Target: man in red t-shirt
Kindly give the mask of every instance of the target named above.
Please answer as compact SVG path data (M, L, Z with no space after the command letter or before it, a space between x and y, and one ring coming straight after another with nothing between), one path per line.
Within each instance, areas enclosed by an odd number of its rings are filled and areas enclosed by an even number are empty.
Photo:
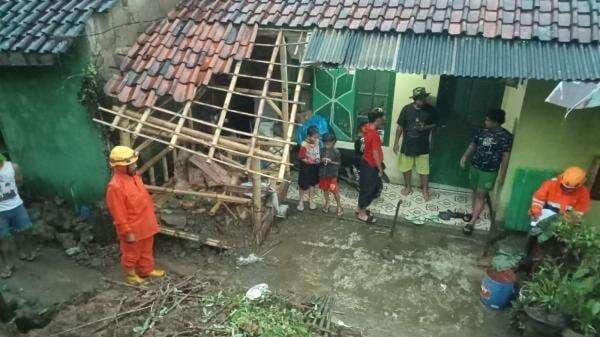
M375 223L376 219L367 209L373 200L379 197L383 186L381 177L383 173L383 152L381 139L378 130L384 122L384 112L380 109L375 109L368 114L368 122L363 128L364 146L364 150L360 166L360 173L359 192L357 218L362 221L369 223Z

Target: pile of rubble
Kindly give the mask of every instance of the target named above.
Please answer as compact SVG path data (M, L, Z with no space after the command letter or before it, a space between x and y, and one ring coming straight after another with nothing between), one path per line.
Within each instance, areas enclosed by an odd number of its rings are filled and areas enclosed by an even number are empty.
M118 248L115 244L114 233L110 220L103 215L101 209L92 213L86 206L80 207L76 210L70 207L61 198L39 202L34 202L27 206L33 225L32 234L39 243L59 243L67 255L71 256L80 264L97 268L103 267L116 260L118 256Z

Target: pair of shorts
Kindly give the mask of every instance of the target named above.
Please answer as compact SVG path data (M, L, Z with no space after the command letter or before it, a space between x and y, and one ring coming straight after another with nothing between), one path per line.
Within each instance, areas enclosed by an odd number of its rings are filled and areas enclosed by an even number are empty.
M14 209L0 212L0 237L4 237L9 236L11 232L21 232L31 228L32 224L28 214L24 206L22 204Z
M415 168L417 173L421 175L429 175L430 171L429 160L429 154L425 154L416 156L408 156L402 153L401 152L398 163L400 171L403 173L410 171Z
M320 177L319 180L319 188L324 191L336 193L339 193L339 186L337 181L337 177Z
M469 180L472 190L480 190L489 191L493 190L498 176L498 171L494 171L490 172L481 170L471 165L469 173Z
M301 161L298 179L298 185L301 190L307 190L311 187L318 185L319 181L319 165L315 164L307 164Z

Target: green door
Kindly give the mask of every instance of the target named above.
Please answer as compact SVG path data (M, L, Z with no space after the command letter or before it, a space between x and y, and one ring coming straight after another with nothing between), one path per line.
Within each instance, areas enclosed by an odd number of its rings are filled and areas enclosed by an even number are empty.
M438 120L438 125L443 127L437 129L433 132L430 159L431 170L430 181L434 183L459 187L468 187L468 171L460 169L459 161L466 148L470 143L476 130L482 127L487 110L501 107L504 91L504 84L501 80L491 79L441 76L437 100Z
M327 118L339 141L353 141L356 135L358 119L366 119L365 114L374 108L381 107L386 113L387 121L384 134L384 143L388 145L393 101L395 72L360 70L353 73L345 69L315 69L313 92L313 111Z
M315 72L313 90L313 109L314 113L321 115L327 119L338 140L343 141L352 141L353 139L356 119L354 106L355 100L355 75L344 69L316 69Z

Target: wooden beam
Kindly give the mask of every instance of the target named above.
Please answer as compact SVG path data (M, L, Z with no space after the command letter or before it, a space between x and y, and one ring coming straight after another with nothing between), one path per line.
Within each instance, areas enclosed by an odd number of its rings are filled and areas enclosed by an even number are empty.
M221 134L221 130L224 124L229 106L232 98L232 92L235 88L237 83L238 75L241 69L242 61L238 61L236 65L234 70L234 74L231 80L228 88L229 92L227 94L217 122L217 127L215 130L214 137L208 154L209 158L214 158L215 148L217 144Z
M283 114L282 110L271 100L269 99L267 99L267 102L272 109L281 117ZM282 106L287 106L287 103L282 103Z
M264 111L265 101L270 84L269 80L272 76L274 68L274 63L277 59L279 52L279 45L273 48L270 60L271 62L267 69L266 77L260 97L261 97L258 108L257 113L257 117L254 122L253 133L250 146L249 153L248 153L251 158L254 154L256 145L257 147L256 142L259 130L260 119ZM279 44L282 39L283 35L281 30L276 37L275 44ZM248 169L252 164L253 166L253 161L251 159L247 164Z
M149 191L161 193L168 193L193 196L230 203L241 204L245 204L247 205L251 203L251 199L242 197L233 196L215 192L211 192L182 190L170 188L148 185L145 186Z
M242 78L255 79L262 80L266 80L266 78L261 76L250 75L246 74L237 74L237 77ZM298 84L302 85L303 86L311 86L311 84L306 82L295 82L289 81L288 83L293 85ZM270 81L279 83L283 83L283 81L281 80L276 79L272 78ZM224 75L233 76L236 74L232 73L221 73L218 75Z
M114 127L119 126L120 121L120 117L118 116L116 116L113 120L111 125L113 126L110 129L110 131L114 131ZM121 112L125 111L126 107L126 104L124 104L119 108L119 112Z
M256 117L255 113L250 113L228 108L226 112L230 112L246 116L252 117ZM218 110L222 110L222 107L199 101L195 101L192 103ZM262 119L273 120L271 121L280 122L287 122L283 120L276 118L266 116L262 116ZM302 124L296 123L293 124L297 125L301 125Z
M189 101L185 104L185 106L182 112L181 116L175 129L175 132L172 137L170 143L170 147L172 150L177 141L178 134L180 133L183 126L191 110L192 103L193 102Z
M277 66L282 66L282 64L280 63L272 63L268 61L256 59L248 58L249 59L244 59L244 61L251 62L266 64L273 64ZM298 65L287 65L288 67L297 68L302 68L302 66Z
M141 123L138 123L135 128L135 130L133 134L133 138L135 141L135 139L143 126L144 125L142 123L145 122L152 110L153 109L147 108L142 115L140 119Z
M210 246L222 249L230 249L231 247L223 245L221 241L209 238L203 239L198 235L171 228L166 227L161 225L160 229L160 233L164 235L175 237L188 240L198 242Z
M289 117L290 121L284 129L284 138L287 140L291 140L293 134L294 124L290 122L295 120L298 109L298 105L294 104L292 106L291 113ZM288 162L289 155L290 151L290 145L286 144L284 147L282 157L282 164ZM282 179L285 175L286 171L286 166L281 165L279 169L278 179ZM300 97L301 87L297 85L294 91L294 100L298 100ZM298 77L297 81L300 82L302 81L304 74L304 68L301 68L298 73Z

